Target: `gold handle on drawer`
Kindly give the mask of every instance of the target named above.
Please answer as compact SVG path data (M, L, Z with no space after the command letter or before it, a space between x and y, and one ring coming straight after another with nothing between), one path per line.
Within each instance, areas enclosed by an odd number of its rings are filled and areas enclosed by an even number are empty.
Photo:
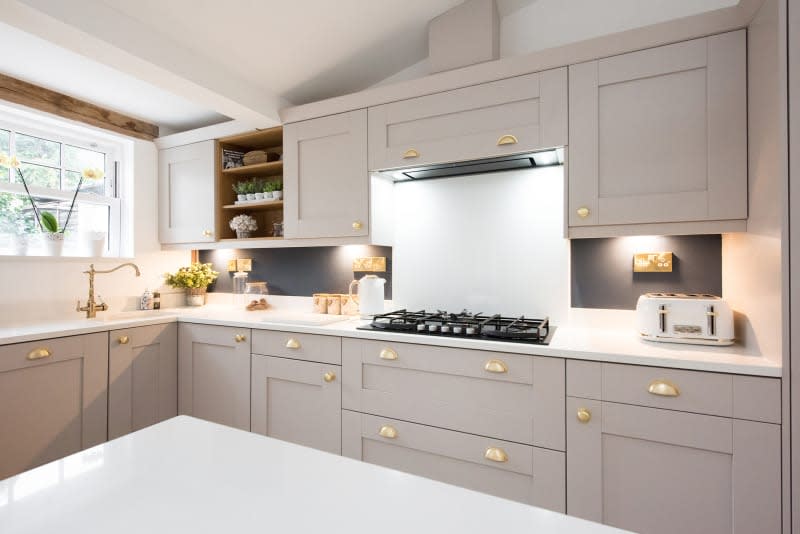
M205 229L204 231L203 229L202 235L205 237L211 237L213 234L211 230Z
M286 348L293 349L299 349L301 346L300 342L297 339L293 338L289 338L285 345Z
M354 221L352 224L353 231L354 230L361 230L363 227L363 223L360 221Z
M589 208L585 207L581 207L576 210L577 215L581 218L585 218L589 216L590 212Z
M503 361L495 359L491 359L485 363L484 368L487 372L496 373L505 373L509 370L506 365Z
M29 360L36 360L46 358L52 356L52 352L46 348L39 348L32 350L27 354L26 359Z
M680 394L678 387L674 384L666 380L658 379L652 381L648 386L648 393L655 395L669 397L678 397Z
M128 336L122 335L124 336L120 336L118 339L119 344L123 345L128 344L130 340Z
M497 146L510 145L517 144L518 142L517 138L513 135L507 134L500 137L497 142Z
M378 433L381 437L391 439L395 439L398 434L397 430L391 425L383 425L380 429Z
M246 340L246 336L241 334L236 334L234 340L238 343L242 342Z
M408 159L420 157L418 151L412 148L405 151L402 157L404 159Z
M326 372L323 376L324 381L329 383L334 381L336 378L336 374L333 372Z
M591 419L591 412L586 408L582 408L584 407L578 409L576 416L578 420L582 423L588 423Z
M491 447L486 449L484 456L485 459L495 462L503 463L508 461L508 457L506 453L503 449L495 447Z
M396 351L390 348L385 348L380 352L379 356L381 359L388 360L396 360L398 359L398 355Z

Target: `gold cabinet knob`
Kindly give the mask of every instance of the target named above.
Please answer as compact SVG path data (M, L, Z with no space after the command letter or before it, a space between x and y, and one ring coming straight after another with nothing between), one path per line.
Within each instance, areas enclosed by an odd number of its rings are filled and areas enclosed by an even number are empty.
M508 461L508 457L506 453L502 448L495 447L491 447L486 449L484 456L484 458L491 461L500 463L504 463Z
M517 144L518 142L517 138L513 135L507 134L500 137L497 141L497 146L510 145Z
M284 347L291 349L299 349L301 346L300 342L297 339L293 338L289 338L286 343Z
M505 373L509 370L506 365L503 361L496 359L491 359L485 363L484 368L487 372L496 373Z
M204 231L203 229L202 235L205 237L211 237L213 234L211 230L207 229L205 229Z
M333 372L326 372L323 376L324 381L329 383L334 381L336 378L336 374Z
M246 340L246 336L241 334L236 334L234 340L238 343L242 342Z
M579 408L576 414L577 419L582 423L588 423L591 419L591 413L588 409L584 408Z
M397 429L390 425L383 425L379 430L378 434L382 437L390 439L395 439L398 434Z
M360 221L354 221L352 224L352 228L355 230L361 230L363 227L363 223Z
M674 384L666 380L660 379L651 381L648 387L648 393L655 395L669 397L678 397L680 394L678 387Z
M29 360L36 360L46 358L52 356L52 352L46 348L39 348L32 350L27 354L26 359Z
M590 212L589 208L585 207L581 207L576 210L577 215L581 218L585 218L589 216Z
M387 347L382 350L379 355L380 358L386 360L398 360L398 355L396 351L392 349Z
M118 339L119 344L123 345L128 344L130 340L128 336L122 335L124 336L120 336Z
M410 159L419 157L419 155L418 151L412 148L406 150L401 158L406 159Z

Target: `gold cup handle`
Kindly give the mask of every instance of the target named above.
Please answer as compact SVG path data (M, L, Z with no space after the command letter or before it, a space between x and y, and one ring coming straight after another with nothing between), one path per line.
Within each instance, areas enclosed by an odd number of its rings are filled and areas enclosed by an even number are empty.
M301 344L297 339L293 338L289 338L286 343L284 347L291 349L299 349L301 346Z
M680 394L679 388L674 384L666 380L660 379L651 381L648 387L648 392L653 395L669 397L678 397Z
M504 463L508 461L508 456L505 451L501 448L495 447L491 447L486 449L484 456L484 458L491 461L500 463Z
M382 349L379 355L380 358L386 360L397 360L398 356L397 352L391 348L386 348Z
M517 144L518 142L517 138L513 135L507 134L500 137L497 141L497 146L510 145Z
M39 348L32 350L27 354L26 359L29 360L36 360L46 358L52 356L52 352L46 348Z
M484 367L485 371L493 373L505 373L509 370L506 365L503 361L496 359L491 359L485 363Z
M383 425L380 429L378 433L381 437L392 439L396 439L398 434L397 429L390 425Z
M419 153L416 149L411 148L407 150L406 150L401 158L406 159L417 158L419 157Z

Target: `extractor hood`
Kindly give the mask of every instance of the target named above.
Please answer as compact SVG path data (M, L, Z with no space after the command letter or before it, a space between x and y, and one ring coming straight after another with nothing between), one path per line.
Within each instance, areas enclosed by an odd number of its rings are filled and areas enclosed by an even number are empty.
M442 163L410 167L402 169L384 170L379 173L390 178L397 182L443 178L515 170L562 165L564 160L564 148L555 148L541 151L450 163Z

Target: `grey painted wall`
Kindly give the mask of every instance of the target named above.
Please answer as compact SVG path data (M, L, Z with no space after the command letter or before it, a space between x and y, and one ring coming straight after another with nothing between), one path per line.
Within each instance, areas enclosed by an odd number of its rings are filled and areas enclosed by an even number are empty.
M721 295L722 289L721 258L721 235L702 235L698 236L654 236L595 239L576 239L571 241L571 298L572 308L634 309L639 295L649 292L697 292ZM673 273L632 273L633 253L666 252L673 252Z
M220 274L216 282L210 287L209 291L232 292L232 273L227 273L227 260L234 258L250 258L254 261L247 281L266 281L271 295L310 296L314 293L347 293L349 283L355 278L360 278L366 273L353 273L352 262L356 257L373 256L382 256L387 258L387 273L375 273L387 280L385 287L386 298L390 299L392 294L391 275L391 247L351 245L338 247L281 248L271 249L244 249L208 250L199 252L200 262L210 262Z

